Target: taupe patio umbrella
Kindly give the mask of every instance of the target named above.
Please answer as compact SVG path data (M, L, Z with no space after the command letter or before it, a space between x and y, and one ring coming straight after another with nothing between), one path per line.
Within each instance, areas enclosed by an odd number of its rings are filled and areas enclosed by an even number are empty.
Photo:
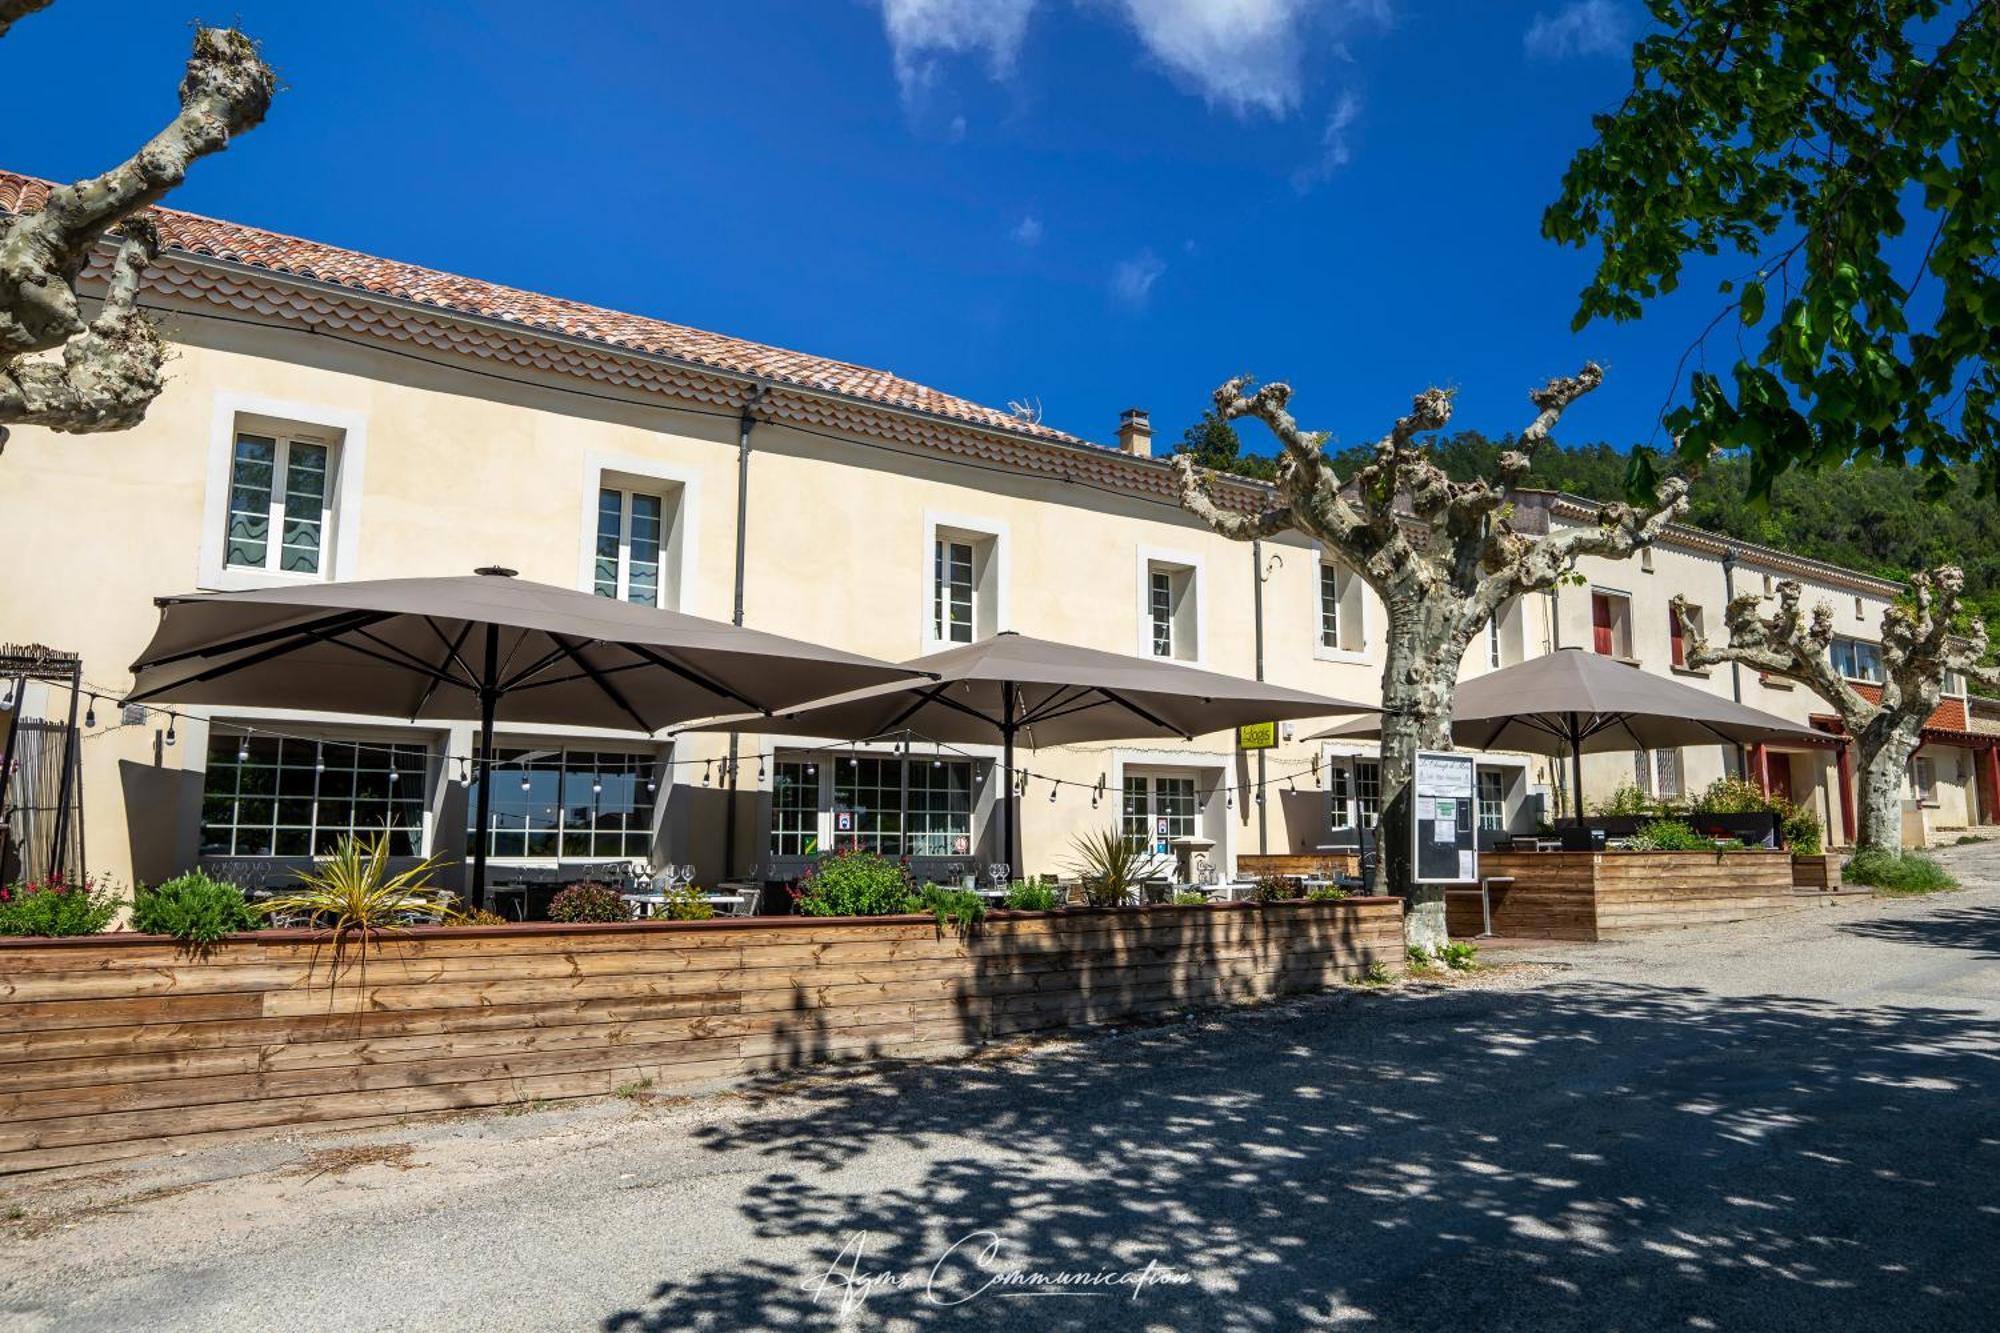
M1464 681L1456 689L1452 728L1454 744L1474 750L1503 750L1569 757L1581 822L1581 754L1620 750L1645 750L1713 743L1743 744L1777 740L1825 744L1824 733L1574 645ZM1380 732L1344 723L1307 739L1360 739Z
M341 713L479 722L481 771L473 872L473 893L484 891L491 781L485 780L496 721L592 726L653 733L673 724L737 708L760 716L858 688L923 679L910 668L738 626L517 579L510 570L490 566L471 576L345 582L156 598L162 617L153 639L134 666L133 702L308 708Z
M909 660L903 667L933 680L864 689L802 709L765 717L708 719L697 725L859 740L907 731L944 743L1002 742L1004 769L1012 779L1016 738L1024 734L1031 746L1153 738L1183 738L1241 725L1339 713L1376 712L1375 706L1198 669L1167 661L1072 646L1008 632L977 643ZM1018 866L1018 798L1010 784L1003 815L1003 840L1009 862Z

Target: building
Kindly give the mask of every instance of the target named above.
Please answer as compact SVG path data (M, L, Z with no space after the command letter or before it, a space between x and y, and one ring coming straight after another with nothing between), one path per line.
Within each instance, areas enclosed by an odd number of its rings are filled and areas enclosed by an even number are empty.
M393 825L401 852L463 852L473 729L300 712L119 709L131 662L153 632L155 595L306 580L454 574L500 563L536 579L748 624L897 661L1007 629L1094 647L1170 658L1353 698L1375 696L1383 611L1359 581L1298 536L1245 546L1218 539L1179 508L1144 412L1127 412L1111 446L1092 443L877 371L400 264L253 228L169 211L147 296L176 352L167 389L134 431L82 438L17 427L1 461L0 518L20 555L0 601L0 638L80 654L88 691L80 750L86 852L93 870L151 882L198 862L253 883L300 864L351 831ZM997 748L741 737L695 734L677 741L580 730L503 728L492 852L502 877L622 859L695 864L702 881L752 870L782 876L838 838L941 864L994 857ZM1031 872L1063 868L1076 833L1116 821L1137 841L1208 838L1225 868L1244 852L1310 850L1344 838L1379 805L1379 773L1364 746L1304 742L1311 725L1286 726L1275 750L1245 753L1232 738L1029 751L1023 841ZM1586 588L1566 588L1512 605L1464 668L1475 673L1579 643L1801 721L1823 711L1807 692L1733 671L1691 672L1681 664L1666 601L1683 592L1715 621L1734 590L1798 578L1837 607L1854 676L1868 677L1879 613L1898 588L1882 580L1684 529L1633 562L1585 561ZM1938 829L1992 818L1974 775L2000 736L1969 730L1963 699L1947 703L1911 775ZM1562 781L1546 760L1492 754L1480 769L1480 820L1492 830L1533 828ZM1589 760L1590 797L1633 782L1659 794L1697 789L1739 762L1719 748ZM1852 826L1832 746L1749 757L1772 787L1820 807L1836 837ZM28 681L9 719L66 716L63 689ZM0 173L0 209L37 207L43 183ZM1547 494L1533 506L1548 524L1590 522L1585 502Z

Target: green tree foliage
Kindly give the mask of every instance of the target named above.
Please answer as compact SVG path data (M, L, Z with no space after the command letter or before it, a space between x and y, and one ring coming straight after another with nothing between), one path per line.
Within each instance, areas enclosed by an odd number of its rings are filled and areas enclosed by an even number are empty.
M1272 481L1276 476L1276 457L1271 455L1243 453L1240 437L1231 423L1211 407L1198 421L1188 427L1173 451L1174 455L1190 455L1198 466L1216 471L1259 480Z
M1761 496L1785 470L1872 459L1920 461L1932 495L1958 477L1950 464L1974 462L1989 493L2000 470L1994 408L2000 400L2000 52L2000 0L1647 0L1658 30L1634 47L1634 83L1622 105L1593 119L1597 140L1574 157L1542 229L1554 241L1599 252L1574 321L1638 319L1652 300L1677 288L1688 258L1733 252L1747 262L1722 288L1715 325L1744 348L1729 380L1703 370L1665 422L1687 464L1699 464L1712 446L1747 450L1749 492ZM1628 489L1645 489L1653 468L1649 450L1634 451Z

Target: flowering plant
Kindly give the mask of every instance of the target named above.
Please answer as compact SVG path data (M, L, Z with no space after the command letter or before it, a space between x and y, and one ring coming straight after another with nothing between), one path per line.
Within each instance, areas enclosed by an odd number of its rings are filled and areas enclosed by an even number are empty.
M103 931L125 903L121 896L107 883L88 875L73 880L61 874L53 874L0 890L0 935L53 937L94 934Z

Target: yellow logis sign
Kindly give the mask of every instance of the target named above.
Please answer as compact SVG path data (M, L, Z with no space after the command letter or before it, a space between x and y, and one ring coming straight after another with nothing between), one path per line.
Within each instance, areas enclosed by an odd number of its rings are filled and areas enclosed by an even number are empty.
M1278 726L1276 722L1264 722L1243 725L1238 728L1238 747L1245 750L1254 750L1275 748L1278 743Z

